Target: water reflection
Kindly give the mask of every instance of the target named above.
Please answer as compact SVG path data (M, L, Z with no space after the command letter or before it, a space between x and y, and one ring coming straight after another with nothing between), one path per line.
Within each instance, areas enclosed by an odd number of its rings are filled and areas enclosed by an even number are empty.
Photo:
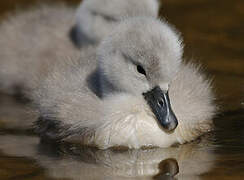
M215 157L211 149L206 148L206 143L203 142L184 145L177 147L162 149L126 150L101 150L85 147L81 147L68 144L64 144L59 146L52 144L47 144L39 143L39 138L34 136L28 136L2 135L0 138L0 150L3 154L14 157L24 157L35 160L41 168L45 168L45 174L47 177L58 178L67 178L76 180L81 179L157 179L172 179L176 178L183 179L196 179L200 178L199 175L203 174L210 170L214 166Z
M178 163L176 159L168 159L164 160L160 162L158 167L160 171L158 174L153 177L153 179L157 180L164 179L170 180L171 179L176 179L174 178L179 172L179 167Z
M4 130L6 131L10 131L21 132L26 133L26 130L30 130L32 127L33 122L37 119L38 115L28 104L24 104L18 100L14 97L2 94L0 94L0 132Z

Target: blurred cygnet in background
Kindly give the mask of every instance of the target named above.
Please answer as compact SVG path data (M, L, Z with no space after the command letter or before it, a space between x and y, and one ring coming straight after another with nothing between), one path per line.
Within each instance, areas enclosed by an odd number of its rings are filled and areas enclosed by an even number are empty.
M79 48L88 44L96 44L98 43L116 27L120 21L124 19L129 17L140 16L146 16L157 17L159 8L159 4L157 0L84 0L81 4L76 13L76 22L70 34L73 41Z
M24 91L26 93L36 88L36 86L41 79L39 77L47 73L54 63L59 60L62 61L70 57L74 57L79 56L80 52L79 48L83 47L81 51L86 51L86 46L95 45L105 36L124 18L134 16L149 16L156 17L158 12L158 4L157 0L84 0L78 8L75 19L75 9L64 5L42 5L39 7L33 8L24 12L18 12L9 16L8 18L1 22L0 27L0 91L10 94L16 94Z

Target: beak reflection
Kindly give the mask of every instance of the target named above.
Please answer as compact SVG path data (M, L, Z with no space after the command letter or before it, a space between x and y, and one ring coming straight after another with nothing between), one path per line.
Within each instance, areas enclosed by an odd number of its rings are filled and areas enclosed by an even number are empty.
M178 123L178 121L173 111L172 110L169 97L168 92L163 92L159 86L156 86L156 87L149 91L143 94L144 97L150 107L152 111L156 117L159 123L164 129L168 131L172 131L177 127Z

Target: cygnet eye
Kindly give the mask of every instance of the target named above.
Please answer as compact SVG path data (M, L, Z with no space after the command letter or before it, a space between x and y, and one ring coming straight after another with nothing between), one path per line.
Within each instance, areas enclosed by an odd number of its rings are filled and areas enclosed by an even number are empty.
M101 17L104 17L102 18L109 22L114 22L118 21L114 18L110 16L106 15L101 15Z
M142 74L146 76L146 72L142 66L141 65L137 65L137 71Z
M105 20L109 22L115 22L118 20L116 19L115 18L105 14L94 12L96 11L91 11L91 14L94 16L99 16L103 18Z

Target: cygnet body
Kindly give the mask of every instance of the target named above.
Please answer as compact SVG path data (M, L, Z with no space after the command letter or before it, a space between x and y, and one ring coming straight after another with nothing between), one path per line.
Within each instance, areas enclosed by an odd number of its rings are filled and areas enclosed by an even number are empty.
M12 15L1 23L0 28L0 87L0 91L12 94L18 93L19 89L27 94L38 85L39 77L47 73L49 68L56 60L63 60L68 57L79 56L81 46L84 52L87 46L96 45L104 36L108 34L123 17L146 15L156 17L158 10L158 5L156 0L115 0L111 1L103 0L84 0L78 9L75 17L75 12L74 8L63 5L42 5L39 7L31 9L25 12L17 12L14 16ZM115 22L110 20L116 18Z
M184 143L193 140L203 133L211 130L212 118L216 111L216 107L213 102L214 98L209 82L195 65L182 63L182 49L181 40L177 32L165 22L146 17L137 17L124 21L100 44L96 54L88 52L78 60L68 60L57 64L53 70L43 82L38 90L31 95L39 108L41 116L36 123L36 130L44 140L77 142L83 144L95 146L101 149L118 146L125 146L131 148L140 148L146 146L168 147L176 143ZM98 65L94 64L94 59L98 60Z

